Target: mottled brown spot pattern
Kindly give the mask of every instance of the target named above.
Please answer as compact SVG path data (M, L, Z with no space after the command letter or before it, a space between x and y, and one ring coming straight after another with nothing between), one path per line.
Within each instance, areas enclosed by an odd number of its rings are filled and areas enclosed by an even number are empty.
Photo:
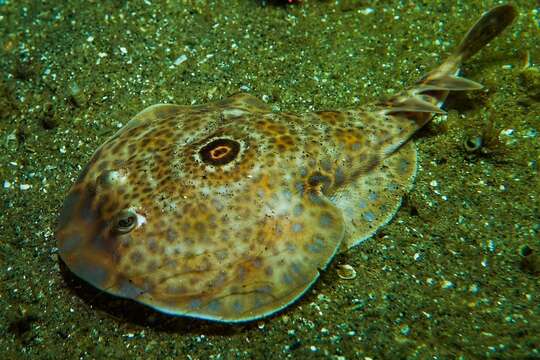
M450 91L477 89L479 84L455 76L461 60L469 57L510 23L515 13L511 6L502 6L483 16L449 60L420 80L415 87L384 100L346 111L324 111L299 115L291 113L273 113L265 103L248 94L237 94L217 102L194 106L154 105L140 112L98 149L68 194L58 221L57 237L60 256L73 272L99 289L141 302L166 313L230 322L253 320L272 314L293 302L311 286L339 249L351 248L371 236L395 214L404 193L410 189L416 170L416 151L410 137L431 118Z

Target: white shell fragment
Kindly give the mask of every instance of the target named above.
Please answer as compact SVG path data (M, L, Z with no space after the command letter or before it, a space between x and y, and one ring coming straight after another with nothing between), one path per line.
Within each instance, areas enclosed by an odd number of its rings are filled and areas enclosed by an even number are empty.
M346 280L351 280L355 278L356 278L357 274L355 269L350 265L346 264L342 265L338 265L337 273L340 278Z

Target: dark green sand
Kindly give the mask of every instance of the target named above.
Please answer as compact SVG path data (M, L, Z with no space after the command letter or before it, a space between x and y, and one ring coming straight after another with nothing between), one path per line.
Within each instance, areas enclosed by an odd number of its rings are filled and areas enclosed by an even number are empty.
M439 117L416 137L421 163L415 187L394 220L368 242L336 258L311 291L293 306L265 320L243 325L225 325L159 314L141 305L106 295L78 280L59 261L53 232L57 215L67 190L98 145L136 113L154 102L203 103L243 90L264 99L278 110L300 111L351 107L404 88L434 66L459 40L480 13L496 4L492 1L427 1L415 7L411 1L307 1L295 6L263 6L257 1L156 1L70 1L0 0L0 234L0 358L78 359L107 358L171 359L328 358L333 359L430 358L540 358L540 239L538 163L540 148L540 60L539 9L532 0L517 1L520 15L514 25L464 67L464 75L485 85L485 90L455 96L448 100L448 117ZM353 281L338 278L338 264L350 264L359 274Z

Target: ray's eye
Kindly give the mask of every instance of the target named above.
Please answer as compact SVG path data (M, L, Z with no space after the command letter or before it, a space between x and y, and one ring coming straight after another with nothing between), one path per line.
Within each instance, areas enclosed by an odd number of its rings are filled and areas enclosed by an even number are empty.
M114 226L115 231L121 234L125 234L131 231L136 227L137 223L137 216L134 211L129 209L125 209L120 212L116 218Z
M204 146L199 150L199 154L203 162L209 164L218 166L220 165L224 165L234 160L237 156L239 152L240 148L240 144L234 140L222 138L214 140Z

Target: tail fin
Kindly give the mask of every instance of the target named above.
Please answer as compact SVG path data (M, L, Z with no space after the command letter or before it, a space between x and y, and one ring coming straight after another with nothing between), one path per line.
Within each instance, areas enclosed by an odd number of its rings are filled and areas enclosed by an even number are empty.
M516 9L511 5L508 4L504 5L498 6L483 14L482 16L468 32L454 53L456 57L458 57L460 61L465 61L478 52L482 48L498 35L508 26L513 22L517 14Z
M441 107L450 91L481 90L482 85L471 80L458 76L459 68L462 62L467 60L510 25L518 13L512 5L500 5L483 14L467 33L458 47L440 66L427 74L417 82L414 88L396 95L376 104L380 109L379 113L384 116L391 115L398 118L401 123L403 130L401 144L417 130L430 121L434 113L444 113Z

